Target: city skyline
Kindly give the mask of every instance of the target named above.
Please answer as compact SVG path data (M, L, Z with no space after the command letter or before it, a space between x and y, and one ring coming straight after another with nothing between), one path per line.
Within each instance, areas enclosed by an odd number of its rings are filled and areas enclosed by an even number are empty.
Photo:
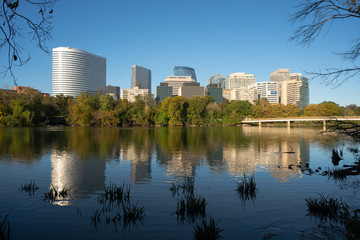
M318 80L314 80L305 73L325 68L345 66L342 60L330 51L340 51L347 48L351 37L351 25L337 24L324 36L323 35L308 48L300 46L288 41L296 27L289 23L290 16L301 1L288 1L282 0L274 2L261 1L257 3L230 1L223 3L210 0L206 6L200 3L191 3L196 14L186 19L180 17L187 5L174 7L175 3L163 1L152 3L141 1L137 3L113 3L111 10L93 2L78 1L69 8L70 1L58 2L54 10L52 41L48 42L48 49L60 46L68 46L85 50L107 58L107 84L118 86L122 88L130 88L131 66L135 64L148 67L152 72L152 92L167 76L171 76L173 67L179 65L189 66L195 69L198 81L201 86L206 86L206 81L217 72L225 76L235 72L243 72L254 74L258 82L270 81L269 74L279 68L290 68L292 72L300 72L305 77L309 78L310 92L310 104L325 101L333 101L341 105L360 104L360 99L356 96L360 85L358 78L354 78L344 83L338 88L334 89L330 86L326 86ZM51 55L47 55L24 39L23 48L31 54L32 61L14 71L20 86L31 86L44 92L51 93ZM170 26L184 26L188 26L187 32L194 37L188 39L182 32L175 31ZM0 87L12 86L12 79L7 75ZM135 31L134 26L143 25L143 31ZM220 19L209 13L223 13ZM133 15L129 14L135 9L139 11ZM247 9L239 14L238 9ZM83 11L78 14L80 7ZM104 26L104 21L109 23ZM261 10L258 4L262 4Z

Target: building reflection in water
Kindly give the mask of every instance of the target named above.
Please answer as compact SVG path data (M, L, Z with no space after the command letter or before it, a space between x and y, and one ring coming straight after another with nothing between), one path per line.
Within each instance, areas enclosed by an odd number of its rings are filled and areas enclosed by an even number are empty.
M147 148L139 147L138 147L134 144L130 144L125 147L125 146L122 147L120 153L120 160L123 161L130 161L130 176L132 183L132 184L145 183L149 183L151 180L151 165L152 151Z
M130 167L130 176L132 184L145 183L150 183L152 176L152 159L156 157L157 167L164 169L165 174L176 178L191 177L196 176L196 170L205 165L213 174L227 174L238 177L258 171L268 172L278 181L288 181L292 178L300 178L302 174L301 170L296 165L309 163L309 141L318 138L317 132L311 129L298 129L270 128L244 127L228 128L161 128L152 130L146 129L128 130L124 132L120 130L115 135L120 142L107 140L108 145L101 144L104 136L99 134L98 142L86 148L71 148L67 150L53 150L51 156L52 171L51 172L52 186L60 190L64 188L70 189L73 198L79 198L98 191L102 191L104 187L106 162L107 157L112 156L114 162L120 155L120 161L129 161ZM106 149L102 152L95 149ZM289 169L289 165L296 166Z
M272 176L278 181L285 182L292 178L299 178L302 176L301 169L296 167L300 163L304 164L309 163L309 144L304 138L312 139L307 135L313 135L314 131L305 132L300 129L296 129L289 131L285 131L281 128L250 128L244 127L242 133L247 138L251 138L250 144L245 148L229 146L224 146L223 157L228 164L228 170L230 174L240 177L245 173L249 174L256 171L269 171ZM295 167L289 167L290 165Z
M105 159L97 158L90 155L86 158L79 158L75 152L60 151L53 149L51 156L51 164L52 168L51 173L51 187L55 188L55 190L60 191L65 188L70 190L71 198L83 198L87 195L95 193L97 191L101 191L104 189L105 179ZM59 201L54 204L64 205L69 204L69 202L63 201Z
M164 140L165 143L157 144L156 149L157 162L166 170L166 174L176 177L188 177L196 175L196 169L204 162L211 171L216 174L220 174L227 173L236 177L241 177L245 174L251 174L256 171L260 171L269 172L277 181L284 182L288 181L292 178L300 178L302 175L301 169L296 167L299 163L305 164L309 163L309 143L306 139L313 139L316 132L312 130L308 131L301 129L292 129L289 131L283 128L267 128L245 127L225 129L219 136L215 134L213 139L203 136L199 137L204 141L204 147L194 148L188 145L184 144L189 137L183 134L179 136L178 143L169 147L168 141ZM289 165L295 166L289 168Z

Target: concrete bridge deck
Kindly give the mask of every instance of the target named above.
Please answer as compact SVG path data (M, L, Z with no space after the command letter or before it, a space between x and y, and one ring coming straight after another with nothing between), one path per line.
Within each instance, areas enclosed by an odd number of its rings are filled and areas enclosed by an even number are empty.
M295 117L275 118L267 118L255 119L247 118L241 121L241 124L245 124L258 123L260 127L262 122L263 123L267 123L284 122L290 127L290 123L293 122L297 122L318 121L322 121L323 123L323 128L326 129L326 122L329 121L360 121L360 116L312 116L310 117Z

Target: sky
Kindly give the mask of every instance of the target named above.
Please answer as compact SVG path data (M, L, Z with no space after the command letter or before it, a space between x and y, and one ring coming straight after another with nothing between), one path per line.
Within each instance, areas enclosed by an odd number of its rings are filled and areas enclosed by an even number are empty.
M270 73L280 68L289 68L292 73L301 73L310 80L310 103L319 103L325 101L333 101L343 106L354 104L360 105L359 91L360 87L360 76L350 79L339 87L327 86L318 79L312 79L306 72L349 66L339 56L333 53L346 50L358 35L353 29L358 29L359 22L348 20L333 24L331 28L318 37L316 41L307 48L289 40L296 28L289 20L296 10L296 6L305 0L264 0L252 1L230 0L134 0L130 1L122 0L97 1L93 0L59 0L54 7L52 38L47 44L50 55L37 48L25 30L24 38L18 41L23 48L22 53L26 56L30 55L31 59L26 65L13 69L19 86L29 86L51 94L52 66L51 48L68 47L81 49L107 58L107 84L128 88L131 88L131 65L140 65L152 70L152 93L167 76L173 75L173 66L182 65L193 67L201 86L206 86L207 80L216 73L227 76L235 72L244 72L255 75L257 82L269 81ZM8 75L0 79L0 88L13 87L13 81ZM29 9L20 9L29 16L37 15L38 10ZM0 49L2 66L6 61L5 49Z

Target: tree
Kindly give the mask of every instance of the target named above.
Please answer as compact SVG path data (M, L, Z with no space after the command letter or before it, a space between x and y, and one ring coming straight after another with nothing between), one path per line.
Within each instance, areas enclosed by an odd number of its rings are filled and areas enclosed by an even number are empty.
M47 53L49 52L46 46L46 42L51 39L51 33L52 27L49 21L52 17L53 13L53 7L56 1L57 0L26 0L22 1L18 0L3 0L0 11L0 18L1 22L0 27L0 49L6 48L5 52L7 60L5 75L8 72L13 79L16 85L16 79L13 73L13 68L14 64L20 66L26 63L31 58L23 58L22 47L18 38L22 38L27 34L32 34L31 40L35 42L40 49ZM26 15L24 11L30 9L37 12L37 14L30 15Z
M206 108L208 100L204 97L195 96L188 100L188 104L189 104L187 111L187 122L191 125L201 125L205 123L206 113Z
M299 22L304 22L304 24L300 25L295 31L291 39L300 43L300 44L309 46L320 34L325 28L330 29L331 25L335 22L346 19L355 19L360 20L360 0L305 0L305 2L296 7L297 11L290 20L294 23ZM348 79L360 73L360 67L356 65L356 61L359 59L360 53L360 38L356 38L352 43L352 46L347 50L339 54L343 57L343 59L351 62L352 66L348 68L329 68L322 71L312 72L308 73L323 80L324 84L337 86L339 85Z
M174 96L176 97L172 98L170 102L168 107L169 121L169 125L172 126L183 126L185 122L188 104L183 97L179 96Z

